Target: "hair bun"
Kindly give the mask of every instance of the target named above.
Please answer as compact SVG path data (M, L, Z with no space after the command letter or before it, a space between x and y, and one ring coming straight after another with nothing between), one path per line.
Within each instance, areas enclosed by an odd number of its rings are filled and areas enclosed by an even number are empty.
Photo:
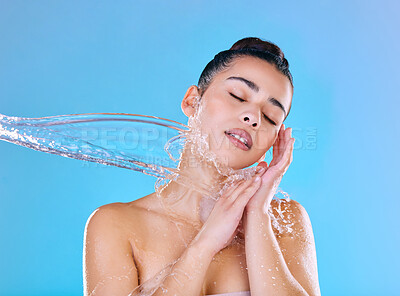
M283 61L285 60L284 55L282 51L278 46L271 42L262 40L260 38L252 37L246 37L234 43L230 49L231 50L236 50L251 49L270 53L277 56Z

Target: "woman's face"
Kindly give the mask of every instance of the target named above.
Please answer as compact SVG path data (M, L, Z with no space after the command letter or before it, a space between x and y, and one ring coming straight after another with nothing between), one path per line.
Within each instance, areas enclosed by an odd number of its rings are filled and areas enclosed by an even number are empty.
M200 103L202 107L199 117L201 125L201 133L207 135L210 151L214 152L221 161L234 169L242 169L255 163L264 155L275 142L281 125L290 107L292 95L292 89L289 79L274 68L274 66L263 60L253 57L241 57L235 59L232 66L214 76L213 80L203 95Z

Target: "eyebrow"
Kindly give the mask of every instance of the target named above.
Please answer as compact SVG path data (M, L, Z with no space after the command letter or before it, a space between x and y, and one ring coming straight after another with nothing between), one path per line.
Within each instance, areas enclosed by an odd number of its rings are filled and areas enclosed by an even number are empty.
M242 77L232 76L226 79L227 80L236 80L244 82L250 89L257 93L259 92L259 88L257 84L256 84L252 81L246 79ZM269 98L268 101L273 104L273 105L278 107L283 111L285 116L286 116L286 111L283 106L279 101L272 97L273 98Z

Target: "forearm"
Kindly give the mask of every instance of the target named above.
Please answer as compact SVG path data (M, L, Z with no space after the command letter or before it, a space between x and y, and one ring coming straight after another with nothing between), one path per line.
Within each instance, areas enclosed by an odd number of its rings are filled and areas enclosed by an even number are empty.
M197 296L201 295L203 285L207 270L212 260L214 253L201 242L197 241L188 246L179 259L173 264L169 273L156 291L150 295L155 296L161 295L166 296L170 295L177 296Z
M282 295L309 295L292 275L286 263L273 231L271 223L271 219L268 214L264 213L260 210L245 212L244 222L245 234L246 257L251 291L252 296L271 295L281 296Z

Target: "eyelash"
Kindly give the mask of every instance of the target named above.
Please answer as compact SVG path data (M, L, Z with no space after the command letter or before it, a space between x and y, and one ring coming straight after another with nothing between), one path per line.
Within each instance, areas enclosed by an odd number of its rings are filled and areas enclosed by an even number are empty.
M240 101L241 102L243 102L246 101L238 97L231 93L229 93L232 97ZM270 122L272 124L276 126L276 123L274 122L270 119L264 114L263 113L264 118Z

